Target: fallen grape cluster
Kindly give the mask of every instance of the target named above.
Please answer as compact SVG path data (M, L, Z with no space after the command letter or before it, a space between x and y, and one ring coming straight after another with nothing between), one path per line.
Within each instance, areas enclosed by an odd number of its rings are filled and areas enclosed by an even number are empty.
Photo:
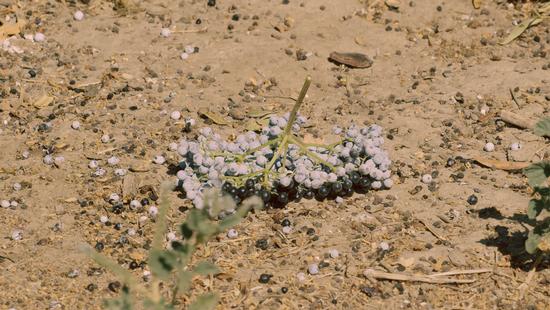
M381 126L373 125L361 128L355 125L344 128L335 127L332 132L340 138L336 143L326 145L307 143L300 138L300 132L306 123L306 119L296 113L309 85L304 85L293 111L282 116L270 116L268 125L258 133L251 131L238 135L233 141L227 141L208 127L201 128L196 138L191 140L185 139L170 144L170 149L182 156L177 169L178 187L188 199L192 200L196 208L203 208L202 190L211 187L220 187L224 193L231 195L237 203L248 197L255 195L260 196L266 205L276 207L283 207L289 202L304 199L341 199L354 193L393 187L390 169L391 162L387 152L382 149L384 141Z

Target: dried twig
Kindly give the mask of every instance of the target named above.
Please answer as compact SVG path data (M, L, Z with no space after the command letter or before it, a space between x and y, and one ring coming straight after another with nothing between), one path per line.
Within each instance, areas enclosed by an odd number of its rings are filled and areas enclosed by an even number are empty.
M481 165L487 167L500 170L511 171L520 170L530 165L530 162L516 162L496 160L486 158L479 156L478 156L471 158L475 161Z
M533 129L536 122L532 120L512 112L502 110L500 114L501 119L505 122L513 125L520 128L525 129Z
M431 233L437 238L443 241L448 241L448 239L447 239L438 232L437 231L431 224L429 224L427 220L417 217L417 218L421 224L422 223L430 233Z
M403 281L420 282L436 284L466 284L473 283L477 280L473 279L460 279L443 277L431 275L430 276L422 275L414 275L398 273L390 273L378 271L371 269L366 269L363 274L368 278L373 277L371 278L387 280ZM466 274L472 271L463 271L463 274Z
M512 89L510 88L509 87L509 91L512 98L517 107L520 108L520 106L514 94Z
M482 269L462 270L456 271L452 271L440 273L438 273L430 275L430 277L445 276L460 275L469 274L473 274L486 273L493 272L493 270L491 269L486 268Z

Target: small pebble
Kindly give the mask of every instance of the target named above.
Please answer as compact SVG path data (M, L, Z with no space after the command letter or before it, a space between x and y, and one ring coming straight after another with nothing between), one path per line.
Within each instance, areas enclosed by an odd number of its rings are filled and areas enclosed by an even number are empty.
M388 251L390 249L390 245L386 242L382 242L379 244L379 248L383 251Z
M98 168L99 164L98 163L96 160L92 160L88 163L88 167L91 169L95 169Z
M487 152L493 152L495 149L495 145L493 143L489 142L485 144L484 149Z
M17 201L13 200L10 202L10 207L14 208L18 207L19 203Z
M23 151L21 155L23 157L21 158L28 159L30 156L30 152L26 150L24 151Z
M104 143L108 143L110 140L111 139L109 135L108 134L104 134L101 138L101 142Z
M184 52L180 54L180 58L183 60L186 60L189 56L190 55Z
M178 111L173 111L170 115L171 119L175 120L179 120L181 117L181 113Z
M308 266L308 270L309 274L314 275L318 274L319 272L319 268L318 264L314 263Z
M11 235L11 239L15 241L18 241L22 239L22 231L18 230L14 230Z
M78 121L73 121L71 125L72 129L77 130L80 128L80 122Z
M15 183L13 184L13 188L16 192L17 191L21 190L22 187L20 183Z
M338 197L335 198L335 202L339 204L340 204L344 202L344 199L343 198L338 196Z
M109 220L107 216L103 215L101 216L100 217L100 222L104 224L108 222Z
M238 237L238 233L237 230L233 229L230 229L227 233L227 237L231 239L234 239Z
M82 21L84 18L84 13L81 11L79 10L75 12L73 16L75 20L80 21Z
M432 176L429 174L424 174L422 177L422 182L426 184L430 184L433 180Z
M301 272L298 272L296 276L298 281L302 282L305 281L306 277L305 273Z
M339 256L339 251L335 249L331 249L330 251L329 249L329 254L331 258L338 258Z
M116 169L115 169L114 173L116 174L114 175L121 176L125 176L127 174L127 170L126 169L118 168Z
M194 53L195 51L195 47L194 47L190 45L186 45L184 49L185 53L189 54L189 55Z
M9 208L11 204L10 203L8 200L1 200L0 202L0 206L3 208Z
M514 143L513 142L510 146L510 150L515 151L520 150L521 148L521 144L518 142Z
M139 218L139 222L140 224L144 224L148 219L148 217L144 215Z

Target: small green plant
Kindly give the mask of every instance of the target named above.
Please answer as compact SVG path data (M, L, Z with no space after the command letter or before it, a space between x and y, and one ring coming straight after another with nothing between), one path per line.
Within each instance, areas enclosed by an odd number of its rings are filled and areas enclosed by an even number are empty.
M257 197L248 198L238 208L232 198L221 194L219 190L213 189L208 190L204 196L204 208L190 210L185 222L180 225L183 241L171 241L171 249L164 249L163 244L163 239L166 232L166 218L170 203L168 197L168 192L173 189L170 185L164 184L161 191L161 200L155 228L155 232L149 256L148 263L152 273L152 278L149 287L143 284L131 273L107 257L95 251L89 246L83 250L98 263L118 276L124 284L120 297L104 301L104 307L108 309L133 310L136 300L140 301L145 309L165 310L174 309L178 303L178 297L189 292L193 277L217 274L219 269L213 264L207 261L200 261L191 268L189 264L193 254L199 246L206 244L209 239L239 223L246 215L251 208L262 208L262 201ZM192 310L203 310L214 309L218 302L218 295L211 292L199 296L186 308ZM218 221L215 220L219 214L234 211L234 213ZM161 291L161 281L166 290Z
M550 253L550 188L548 182L550 175L550 161L541 161L541 162L533 164L523 170L528 179L529 185L533 188L534 196L530 201L528 207L527 214L530 219L536 220L536 226L530 231L525 244L527 252L533 254L540 251L546 254ZM550 137L550 118L545 118L537 123L534 130L537 135Z

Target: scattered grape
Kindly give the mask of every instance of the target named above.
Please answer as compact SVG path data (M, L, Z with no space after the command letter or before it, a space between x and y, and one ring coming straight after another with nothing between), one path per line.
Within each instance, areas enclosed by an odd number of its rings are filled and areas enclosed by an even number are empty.
M84 18L84 13L81 11L79 10L74 13L73 18L77 21L82 21Z
M489 142L485 144L484 149L487 152L493 152L495 149L495 145L493 143Z
M309 274L314 275L318 274L319 272L319 268L318 264L314 263L308 266L308 270Z

